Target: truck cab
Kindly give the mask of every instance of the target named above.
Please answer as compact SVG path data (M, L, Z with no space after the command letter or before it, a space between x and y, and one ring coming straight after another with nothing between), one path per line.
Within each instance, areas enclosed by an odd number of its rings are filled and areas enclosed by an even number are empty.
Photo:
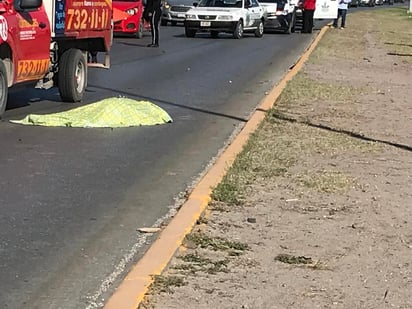
M96 66L106 68L110 66L109 52L112 40L111 0L91 0L87 1L65 0L14 0L10 1L0 1L0 116L4 113L7 104L8 88L23 82L37 82L37 87L46 89L54 86L58 87L61 99L68 102L79 102L82 98L87 85L87 78L88 66ZM92 52L104 52L106 55L104 63L88 63L88 54Z

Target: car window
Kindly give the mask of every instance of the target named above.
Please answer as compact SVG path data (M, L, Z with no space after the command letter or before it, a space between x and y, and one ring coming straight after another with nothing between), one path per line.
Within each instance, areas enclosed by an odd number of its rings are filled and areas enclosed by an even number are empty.
M258 0L251 0L253 8L254 7L258 7L259 5L257 1Z
M242 1L236 0L202 0L199 4L198 6L201 7L242 7Z

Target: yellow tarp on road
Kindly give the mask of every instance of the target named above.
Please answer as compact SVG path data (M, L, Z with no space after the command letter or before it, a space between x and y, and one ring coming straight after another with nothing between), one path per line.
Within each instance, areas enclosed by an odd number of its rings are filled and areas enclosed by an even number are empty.
M127 98L110 98L91 104L63 112L46 115L38 115L32 114L27 116L21 120L11 120L10 122L19 124L28 125L68 127L99 128L112 128L162 124L172 122L172 118L164 110L152 103L147 101L138 101Z

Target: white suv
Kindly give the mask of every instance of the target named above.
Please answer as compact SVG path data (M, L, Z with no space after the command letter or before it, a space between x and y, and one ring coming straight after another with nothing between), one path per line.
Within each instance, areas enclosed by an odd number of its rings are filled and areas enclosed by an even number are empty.
M198 31L209 31L212 37L217 37L220 32L224 32L233 33L234 38L238 39L242 38L244 32L250 32L254 33L256 37L262 37L264 30L265 11L261 6L257 0L201 0L199 4L195 7L186 12L185 25L185 33L187 37L194 37Z

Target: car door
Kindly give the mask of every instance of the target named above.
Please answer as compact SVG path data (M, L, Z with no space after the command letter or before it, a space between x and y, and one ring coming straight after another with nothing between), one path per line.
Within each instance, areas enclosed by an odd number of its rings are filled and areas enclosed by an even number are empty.
M28 80L34 80L42 78L48 70L50 61L50 41L51 31L48 18L43 6L38 9L30 10L23 12L19 12L13 9L7 13L7 18L11 21L10 34L13 38L15 47L14 50L15 79L16 83Z
M259 23L263 13L263 9L257 1L258 0L250 0L251 2L251 6L249 9L249 10L251 14L251 22L252 26L257 26Z

